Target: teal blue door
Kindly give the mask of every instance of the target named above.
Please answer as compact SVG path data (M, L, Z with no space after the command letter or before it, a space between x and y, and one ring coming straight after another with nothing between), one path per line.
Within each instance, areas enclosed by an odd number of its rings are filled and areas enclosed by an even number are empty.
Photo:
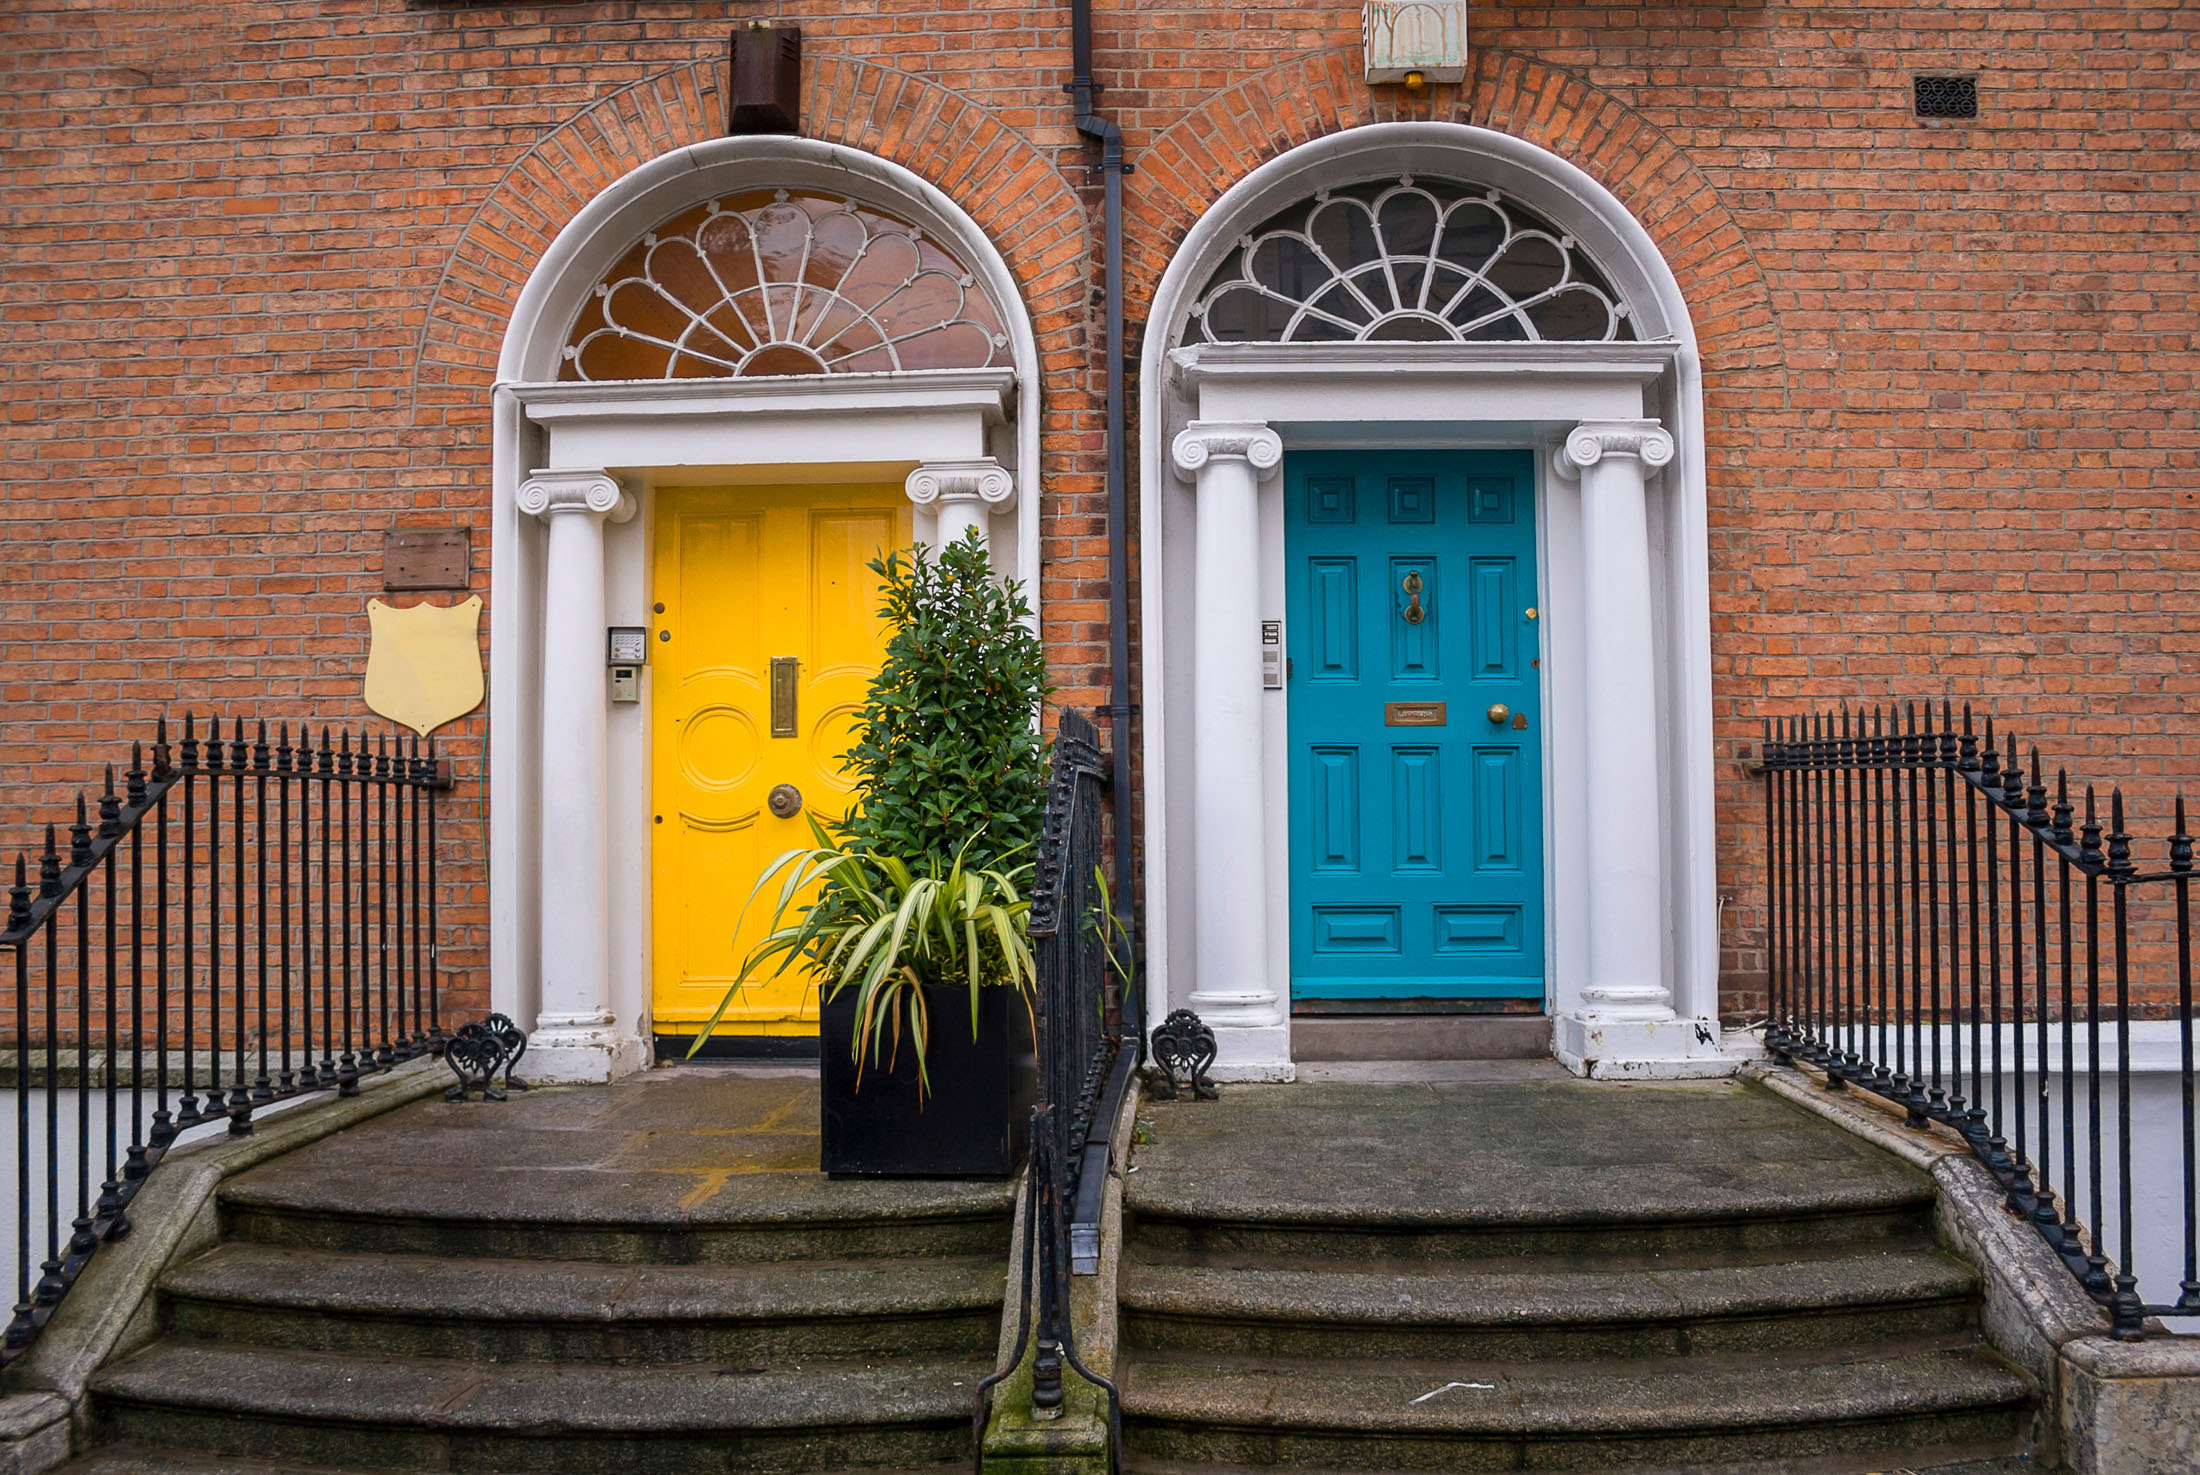
M1527 451L1292 452L1285 465L1293 997L1363 999L1543 997L1544 987L1542 740L1532 459Z

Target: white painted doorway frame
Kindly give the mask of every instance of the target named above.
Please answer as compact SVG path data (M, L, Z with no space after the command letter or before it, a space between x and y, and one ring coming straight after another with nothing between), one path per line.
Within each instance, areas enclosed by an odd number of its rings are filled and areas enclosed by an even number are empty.
M995 567L1023 581L1036 616L1040 600L1038 515L1039 359L1029 315L1004 258L968 213L915 173L871 154L818 140L755 135L712 140L659 155L610 185L560 230L523 287L502 343L493 406L489 791L490 1003L532 1030L529 1073L547 1080L606 1080L647 1064L650 1044L649 700L612 707L603 668L603 624L649 625L648 565L654 493L659 486L909 481L920 539L951 517L989 527ZM835 193L883 208L951 244L996 304L1010 346L1008 367L817 376L597 383L558 380L565 344L586 296L642 234L697 203L747 191L782 187Z
M1708 558L1701 366L1680 286L1647 232L1608 190L1566 160L1512 136L1456 123L1390 123L1350 129L1289 150L1229 188L1195 225L1158 285L1145 336L1141 383L1141 620L1148 1028L1187 1004L1214 1017L1223 1078L1290 1078L1288 845L1275 829L1241 837L1203 873L1199 836L1288 815L1286 692L1268 691L1234 709L1203 672L1258 668L1234 646L1257 637L1252 613L1219 647L1196 615L1242 593L1263 620L1284 616L1281 498L1272 471L1286 449L1324 445L1535 447L1543 566L1549 1000L1559 1056L1582 1073L1627 1076L1704 1075L1732 1068L1717 1047L1717 916L1713 834ZM1245 233L1278 209L1327 187L1407 173L1497 188L1575 237L1629 305L1639 342L1475 345L1178 345L1196 295ZM1591 810L1602 813L1600 841L1626 810L1626 840L1655 877L1622 882L1639 903L1641 986L1599 989L1589 967L1590 877L1602 849L1590 841ZM1583 571L1611 542L1585 539L1583 506L1612 495L1616 476L1632 479L1644 568L1621 571L1647 580L1648 633L1589 628L1582 607L1605 591ZM1632 641L1647 656L1640 741L1626 752L1589 753L1586 671ZM1219 794L1233 772L1258 772L1257 788L1215 803L1194 791L1201 761ZM1257 977L1221 976L1199 954L1224 948L1257 959ZM1214 896L1230 889L1253 921L1233 934L1218 925ZM1233 562L1213 536L1202 561L1200 534L1220 527L1239 545ZM1218 522L1217 505L1249 507L1252 522ZM1606 929L1603 972L1612 973L1613 937ZM1623 768L1640 753L1655 755L1643 772Z

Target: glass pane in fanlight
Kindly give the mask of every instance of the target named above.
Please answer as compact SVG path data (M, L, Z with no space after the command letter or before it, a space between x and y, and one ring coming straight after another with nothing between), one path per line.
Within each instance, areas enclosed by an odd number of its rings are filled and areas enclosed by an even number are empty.
M916 244L904 232L894 231L875 235L862 255L852 265L840 284L841 293L866 310L877 311L902 291L905 283L923 270L923 260Z
M1539 236L1517 237L1489 268L1488 275L1493 284L1516 302L1536 295L1557 286L1565 276L1566 256L1555 241Z
M578 357L565 365L564 377L603 381L627 379L656 379L668 377L669 351L647 341L607 333L586 340L580 348Z
M1608 306L1598 294L1586 288L1565 289L1526 310L1541 338L1562 341L1603 341L1614 336L1614 321Z
M667 377L684 378L703 378L724 376L743 360L743 351L706 326L698 325L686 334L680 351L672 357Z
M968 322L959 322L903 342L899 348L902 367L909 369L951 368L983 362L992 351L990 336L982 326Z
M1333 274L1331 268L1301 239L1293 235L1279 234L1259 239L1247 253L1247 277L1270 290L1294 301L1302 301L1329 281Z
M1403 313L1381 320L1366 336L1368 342L1456 342L1457 334L1442 321L1417 313Z
M1241 287L1226 290L1208 300L1203 321L1206 340L1219 343L1280 341L1293 314L1293 305L1266 296L1250 288Z
M1316 298L1311 305L1316 313L1325 314L1350 324L1355 332L1373 320L1375 315L1369 312L1366 304L1345 284L1341 282ZM1379 280L1372 280L1362 289L1381 300L1377 293L1386 293Z
M629 333L642 335L676 343L691 321L690 317L657 286L639 279L629 279L618 284L603 302L603 312L608 323Z
M1347 198L1335 198L1315 208L1309 219L1308 234L1329 260L1340 270L1376 259L1382 254L1368 207L1360 201Z
M1506 219L1498 209L1482 201L1468 200L1453 206L1445 218L1435 253L1439 259L1467 271L1481 271L1502 247L1510 231Z
M1378 222L1382 244L1388 254L1394 257L1405 255L1426 256L1431 250L1439 217L1436 202L1426 193L1417 189L1402 189L1384 199L1379 208Z

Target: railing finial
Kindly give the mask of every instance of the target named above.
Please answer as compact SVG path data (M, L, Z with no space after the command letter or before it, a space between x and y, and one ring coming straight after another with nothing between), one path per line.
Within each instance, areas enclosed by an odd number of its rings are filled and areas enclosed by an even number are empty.
M105 765L103 793L99 803L99 816L98 837L103 840L112 840L121 834L120 816L121 803L115 789L115 771L113 763Z
M20 850L16 857L13 885L10 889L10 906L6 929L13 934L29 921L31 891L27 881L27 859Z
M156 780L166 779L172 771L168 742L167 718L164 712L157 720L153 754L153 766L152 777Z
M2130 874L2134 869L2131 859L2130 836L2125 831L2124 804L2120 786L2112 787L2110 809L2110 828L2107 838L2107 871L2112 875Z
M54 897L60 894L61 861L57 846L56 826L50 822L45 826L44 845L40 860L40 897Z
M76 797L76 820L71 827L70 864L73 869L88 864L91 833L91 827L88 821L87 800L80 790Z
M126 794L128 807L133 810L142 809L146 801L146 787L147 777L144 767L143 742L133 740L130 766L126 774Z

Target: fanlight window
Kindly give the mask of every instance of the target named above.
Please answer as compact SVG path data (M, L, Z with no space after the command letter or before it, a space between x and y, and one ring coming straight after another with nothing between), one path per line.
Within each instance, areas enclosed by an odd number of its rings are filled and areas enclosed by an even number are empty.
M1275 214L1240 241L1200 294L1186 331L1186 341L1220 343L1583 341L1633 340L1627 306L1575 240L1495 191L1408 176L1327 190Z
M711 201L665 221L622 257L586 302L565 348L562 379L595 381L868 372L907 369L985 367L1008 362L1008 345L996 309L967 266L919 228L866 204L821 194L781 189Z

